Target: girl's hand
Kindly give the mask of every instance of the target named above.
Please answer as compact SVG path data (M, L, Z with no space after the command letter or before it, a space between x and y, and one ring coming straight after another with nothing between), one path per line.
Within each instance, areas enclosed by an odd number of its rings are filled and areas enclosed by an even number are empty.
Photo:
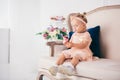
M65 44L67 48L71 48L73 44L71 43L73 42L66 42L66 44Z
M64 36L63 37L63 44L65 44L69 41L68 37Z

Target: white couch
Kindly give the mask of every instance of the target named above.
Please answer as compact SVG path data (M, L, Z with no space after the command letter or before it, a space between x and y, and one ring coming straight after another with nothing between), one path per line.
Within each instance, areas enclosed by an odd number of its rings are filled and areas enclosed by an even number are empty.
M90 77L101 80L120 80L120 62L112 61L114 60L105 59L102 59L98 60L90 62L83 62L79 63L77 67L77 72L80 74L78 75L83 75L89 77ZM80 80L79 79L77 76L78 79L76 80Z
M113 5L115 6L111 6L101 7L96 9L89 12L88 13L87 17L88 19L88 26L91 26L100 25L101 30L100 31L100 37L101 41L100 39L101 49L101 54L103 55L104 59L102 58L96 61L90 62L83 62L78 64L77 69L78 73L81 75L92 77L97 79L106 80L120 80L120 41L119 43L120 39L120 30L119 32L120 28L120 5Z
M93 26L100 25L101 29L100 36L101 49L101 53L105 53L103 54L102 54L104 58L98 59L100 60L85 62L80 62L76 67L78 74L83 76L90 77L101 80L120 80L120 41L119 43L120 39L120 5L111 5L113 6L108 6L100 7L91 11L87 12L88 24L88 26ZM54 78L47 72L43 71L39 71L37 78L37 80L42 80L42 76L45 75L49 77L52 80L56 79ZM81 79L80 77L77 77L72 80L86 80L85 78ZM55 61L54 59L52 63ZM48 64L50 64L49 62Z

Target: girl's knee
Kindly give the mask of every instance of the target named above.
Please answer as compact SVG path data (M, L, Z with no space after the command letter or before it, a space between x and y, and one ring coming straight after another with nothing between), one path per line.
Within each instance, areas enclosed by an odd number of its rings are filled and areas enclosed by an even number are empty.
M80 58L80 55L76 54L73 56L73 58L78 59Z
M74 56L73 59L79 60L81 58L78 56Z
M65 57L64 53L62 53L58 56L61 57Z

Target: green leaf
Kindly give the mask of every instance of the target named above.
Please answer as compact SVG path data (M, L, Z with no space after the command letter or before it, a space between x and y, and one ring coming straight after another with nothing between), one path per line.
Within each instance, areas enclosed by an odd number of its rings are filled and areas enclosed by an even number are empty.
M58 39L63 40L63 39L62 35L58 34L56 34L57 38Z
M49 35L48 34L47 39L50 39L52 37Z
M37 35L42 35L42 33L40 32L38 33L35 34Z

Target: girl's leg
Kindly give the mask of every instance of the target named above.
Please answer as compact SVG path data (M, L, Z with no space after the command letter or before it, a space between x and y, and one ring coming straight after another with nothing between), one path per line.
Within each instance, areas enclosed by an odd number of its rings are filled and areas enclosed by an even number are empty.
M75 68L76 66L79 62L79 60L80 60L78 56L74 56L71 61L71 63Z
M79 59L80 59L78 55L74 55L76 56L73 56L72 60L67 64L59 67L59 72L63 74L72 75L76 73L75 68L78 63L79 63Z
M66 59L64 54L62 53L59 57L56 63L58 65L64 64L63 63L65 60Z
M79 58L77 57L73 57L71 61L64 65L60 66L59 65L59 69L58 72L64 74L70 75L71 76L76 73L75 68L76 66L79 62Z
M58 70L58 65L64 64L62 63L65 61L65 57L63 53L59 56L59 57L55 65L49 68L49 72L53 75L55 76L57 74Z

